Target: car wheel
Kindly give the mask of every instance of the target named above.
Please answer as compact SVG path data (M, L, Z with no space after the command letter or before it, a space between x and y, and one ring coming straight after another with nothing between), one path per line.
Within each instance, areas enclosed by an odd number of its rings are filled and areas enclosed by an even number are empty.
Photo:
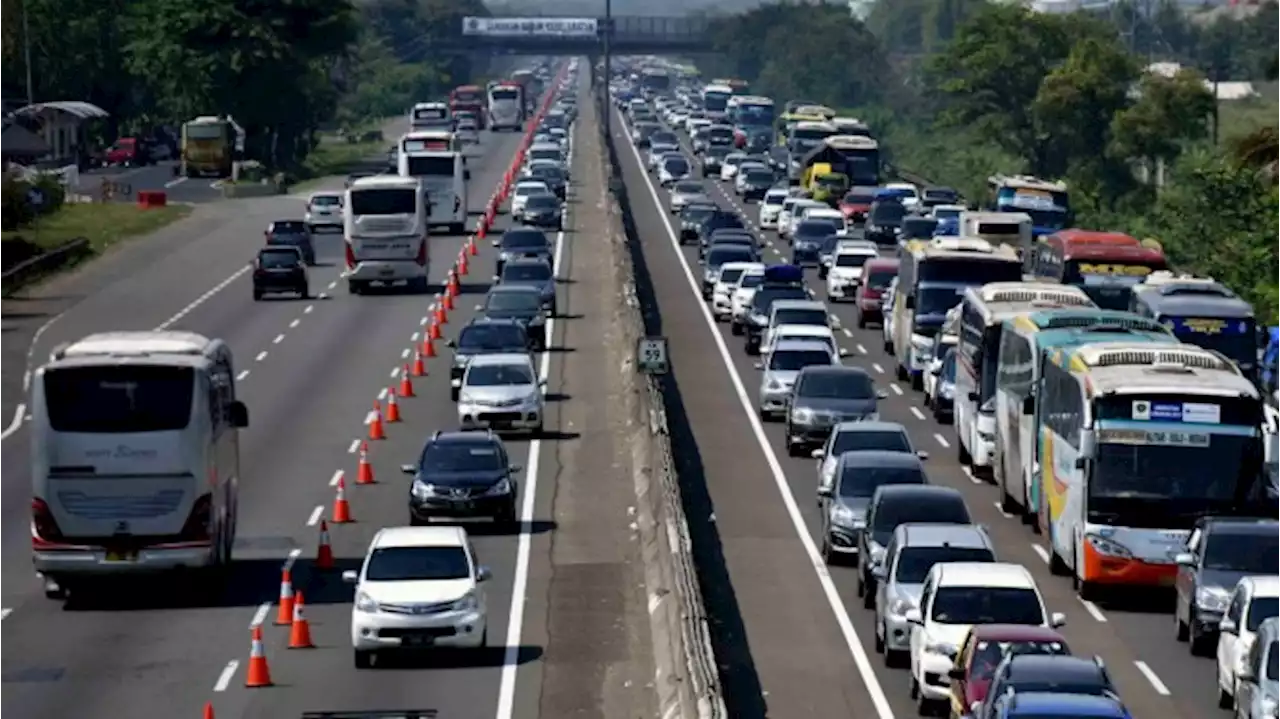
M348 280L347 286L349 295L359 295L363 293L364 288L362 282L354 280Z
M298 292L300 299L306 299L310 297L309 285L304 285L299 288Z
M252 293L254 301L258 301L262 300L263 296L263 292L255 288Z
M371 650L354 650L353 655L355 669L368 669L372 667L376 654Z

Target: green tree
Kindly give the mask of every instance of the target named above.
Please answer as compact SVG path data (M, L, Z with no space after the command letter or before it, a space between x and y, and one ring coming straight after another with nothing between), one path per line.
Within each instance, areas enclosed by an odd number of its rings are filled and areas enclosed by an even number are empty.
M1108 152L1114 156L1172 163L1182 151L1188 142L1207 139L1215 102L1213 95L1204 85L1204 77L1196 71L1184 68L1171 78L1151 73L1144 75L1138 87L1139 96L1136 102L1116 114L1111 122L1112 141Z

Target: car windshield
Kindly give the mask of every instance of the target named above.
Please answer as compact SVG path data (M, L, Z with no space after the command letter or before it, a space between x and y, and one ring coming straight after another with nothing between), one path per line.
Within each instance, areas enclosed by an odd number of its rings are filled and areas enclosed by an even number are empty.
M673 192L680 194L699 194L702 190L702 186L696 182L680 182L675 185Z
M846 465L842 470L839 480L839 496L850 498L866 498L871 496L876 488L884 485L925 484L927 480L921 471L914 467L875 467Z
M295 251L290 250L288 251L264 251L259 253L259 263L261 267L270 269L291 268L297 266L301 261L300 255Z
M559 204L558 200L554 197L550 195L537 195L530 198L526 205L526 209L555 210Z
M531 173L534 176L545 181L560 182L564 180L564 175L563 171L559 166L547 165L541 165L532 168Z
M874 399L876 395L873 383L870 377L861 371L850 369L836 371L828 371L807 373L802 377L797 390L798 395L805 397L856 400Z
M682 157L672 157L664 160L663 163L664 168L667 172L676 174L689 172L689 163Z
M868 274L865 279L866 285L870 288L880 290L885 290L896 276L896 271L873 271Z
M771 206L778 206L783 204L786 198L786 195L782 193L771 193L767 194L763 201L763 204Z
M903 548L898 554L894 577L899 583L912 584L922 584L934 564L952 562L993 562L995 558L989 549L977 547L957 547L935 546L913 547L909 546Z
M989 624L994 623L1028 625L1043 625L1044 617L1038 594L1034 589L1021 587L954 587L938 587L931 606L931 616L934 621L946 624Z
M987 641L978 641L974 649L970 667L970 680L991 680L995 671L1006 656L1032 655L1053 656L1071 655L1069 647L1061 641L1051 640L1033 640ZM970 561L947 558L940 561Z
M459 350L495 350L516 347L523 347L525 343L524 333L519 327L513 324L480 324L468 326L462 330L457 343Z
M515 364L503 365L473 365L467 370L466 385L474 387L514 386L533 384L533 377L530 367Z
M914 452L904 431L875 431L858 429L838 432L834 440L831 452L836 456L845 452L865 450L878 450L898 452Z
M466 579L471 576L470 564L464 548L459 547L381 547L373 550L366 563L364 581L434 581Z
M865 254L855 254L845 253L837 256L835 265L838 267L849 268L855 268L862 267L872 256Z
M752 310L761 313L767 313L776 301L788 299L809 299L806 288L798 287L764 287L756 292L752 299Z
M436 441L427 444L420 459L420 468L425 473L448 473L474 471L481 472L496 471L503 467L503 457L496 444L473 442L458 442Z
M305 234L307 230L305 224L301 221L277 221L272 224L271 232L274 234Z
M1275 574L1280 560L1280 534L1275 534L1274 529L1272 534L1225 532L1227 531L1210 532L1207 537L1204 560L1205 569L1238 572L1249 574Z
M699 224L712 215L718 210L714 207L701 205L695 205L687 207L681 211L681 217L686 222L698 223Z
M956 306L961 301L964 288L956 287L923 287L917 289L916 315L941 315Z
M541 298L537 292L493 292L486 299L485 310L498 311L534 311L540 307Z
M825 309L777 309L774 313L773 322L774 326L793 325L828 326L829 319Z
M763 283L764 278L763 274L756 273L754 274L745 274L739 279L737 284L739 288L750 289L758 287Z
M1250 602L1248 610L1247 631L1256 632L1263 621L1269 618L1276 617L1280 612L1280 600L1275 597L1257 597Z
M544 282L550 279L552 274L549 266L544 263L527 263L509 264L503 267L502 281L507 282Z
M808 366L823 366L832 364L832 357L828 351L816 350L784 350L772 352L769 361L769 369L783 371L799 371Z
M745 269L741 268L722 268L718 282L726 284L731 284L736 283L743 273Z
M860 205L870 205L874 200L874 194L870 192L856 192L848 192L841 201L845 204Z
M715 247L707 254L706 263L709 268L718 268L728 262L751 262L754 258L754 253L749 247L738 245L720 245Z
M1012 681L1010 689L1016 688L1017 693L1030 693L1034 692L1058 694L1071 694L1101 696L1112 693L1111 687L1099 677L1097 681L1093 682L1038 680ZM1051 715L1052 719L1062 719L1068 715L1057 714ZM1028 715L1018 714L1018 719Z
M333 207L341 205L341 198L336 195L318 195L312 197L310 203L312 207Z
M971 519L963 500L957 496L924 498L917 496L908 498L897 497L890 501L883 501L875 513L872 534L874 540L883 546L887 545L893 532L899 524L913 522L969 524Z
M906 210L900 202L877 202L870 211L871 219L875 224L885 224L894 225L899 224L906 213Z
M842 224L838 220L823 218L807 219L797 225L795 233L795 240L817 241L843 229Z
M754 169L745 173L745 182L750 184L761 185L771 184L773 181L773 174L767 170L761 169Z
M501 249L507 250L512 249L524 250L537 249L548 249L546 237L540 232L529 232L509 232L503 235L501 243Z
M526 197L534 195L547 194L548 190L545 184L540 182L536 184L530 183L521 183L517 185L515 192L516 197Z

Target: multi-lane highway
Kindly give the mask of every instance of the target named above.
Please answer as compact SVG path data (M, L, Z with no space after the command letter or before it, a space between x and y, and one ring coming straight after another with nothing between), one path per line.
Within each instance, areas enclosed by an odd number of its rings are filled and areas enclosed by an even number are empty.
M626 511L635 500L629 476L611 476L617 449L609 423L596 423L616 381L597 342L608 330L602 306L617 296L607 280L608 246L583 233L602 204L597 144L577 153L569 225L555 239L562 316L552 320L550 349L537 360L548 383L548 419L545 437L507 440L514 463L522 465L522 532L507 534L479 524L472 528L476 550L495 578L488 586L490 649L367 671L354 669L349 638L350 588L339 583L339 570L356 566L377 528L406 523L407 482L397 468L415 459L430 432L456 427L456 410L448 395L447 350L427 363L428 376L414 379L415 397L400 400L404 421L387 425L387 440L369 443L377 485L347 488L356 523L330 527L338 570L323 573L309 567L339 472L353 480L367 415L421 346L433 297L395 294L349 297L340 278L343 253L339 234L319 236L312 300L252 301L246 264L258 248L266 221L301 215L301 197L277 197L212 204L185 242L154 243L154 253L83 286L65 281L65 294L83 294L35 339L33 357L42 358L57 343L106 329L184 329L226 339L235 354L239 396L249 407L251 428L241 433L239 527L233 578L218 596L200 596L166 583L136 583L123 592L68 605L46 599L30 568L28 431L20 426L3 442L3 712L16 717L51 719L83 714L105 717L194 716L211 700L219 716L276 719L309 710L436 709L441 717L508 717L652 714L652 675L642 574ZM486 135L471 155L470 206L483 209L519 149L519 134ZM305 593L315 650L286 650L288 630L270 625L284 565L293 569L295 587ZM472 260L445 337L470 320L491 279L493 251L486 241ZM267 654L276 687L244 689L251 625L265 621ZM431 239L432 275L441 282L466 240L438 235ZM597 130L578 127L574 137L596 136Z
M134 201L139 191L163 191L171 202L203 203L217 201L223 197L219 180L208 178L188 178L177 174L177 162L165 161L153 165L133 168L115 167L99 168L81 173L75 190L78 194L101 198L105 186L109 188L117 201Z
M616 113L613 131L633 214L675 361L674 372L697 446L698 466L714 509L713 517L732 587L728 603L741 617L719 617L719 627L743 623L743 636L720 637L727 687L740 689L758 686L770 716L915 716L905 670L887 669L873 648L873 618L855 594L856 569L824 566L817 549L820 529L814 460L787 457L780 425L760 423L754 408L760 374L726 325L716 325L699 296L696 247L679 247L665 193L645 170L627 135L625 120ZM1190 658L1185 644L1175 643L1173 620L1164 603L1147 601L1150 611L1081 602L1065 579L1050 576L1043 550L1024 526L1000 511L993 488L959 465L952 427L936 424L922 406L920 395L894 379L893 358L883 353L879 327L857 330L852 305L832 305L842 346L851 353L846 362L868 369L888 396L880 408L880 417L906 425L916 446L931 453L926 465L932 482L960 488L978 521L988 526L1002 560L1023 564L1034 573L1051 611L1065 612L1069 622L1063 631L1076 654L1101 656L1134 716L1202 718L1218 715L1212 660ZM727 209L737 210L765 240L765 262L789 262L790 250L774 233L759 230L757 205L738 201L730 185L707 179L707 194ZM738 695L729 699L745 717L763 709L755 698ZM811 272L811 289L817 299L826 299L823 287Z

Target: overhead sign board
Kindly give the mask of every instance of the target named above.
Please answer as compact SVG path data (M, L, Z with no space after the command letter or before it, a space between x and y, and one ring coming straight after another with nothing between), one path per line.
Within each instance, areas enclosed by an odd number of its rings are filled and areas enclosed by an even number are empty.
M596 37L598 32L598 19L592 18L535 17L520 18L516 17L487 18L467 16L463 20L463 34L470 36L501 37L542 37L569 38Z

